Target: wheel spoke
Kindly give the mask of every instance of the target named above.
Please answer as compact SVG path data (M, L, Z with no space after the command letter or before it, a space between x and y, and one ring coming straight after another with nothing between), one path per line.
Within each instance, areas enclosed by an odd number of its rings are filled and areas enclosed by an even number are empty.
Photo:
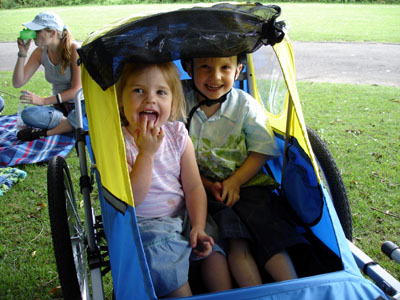
M86 234L80 220L72 183L67 164L61 157L55 157L49 162L48 173L48 190L49 210L53 242L60 281L65 299L90 299L88 271L86 256Z

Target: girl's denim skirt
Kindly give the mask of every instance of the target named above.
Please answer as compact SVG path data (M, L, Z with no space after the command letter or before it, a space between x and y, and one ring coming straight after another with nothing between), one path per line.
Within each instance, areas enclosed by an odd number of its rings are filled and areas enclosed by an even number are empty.
M192 251L189 241L190 231L190 224L187 211L181 213L184 216L172 217L146 218L142 217L137 217L138 224L145 254L155 290L158 297L167 295L182 286L188 281L189 265L191 261L198 261L204 258L197 258ZM219 252L226 256L225 252L218 244L218 230L214 221L209 215L207 218L206 231L215 241L212 252Z
M183 218L179 217L141 218L143 217L137 217L138 223L144 250L155 290L158 297L164 296L172 292L182 286L188 281L189 262L192 250L188 240L181 234L183 230Z

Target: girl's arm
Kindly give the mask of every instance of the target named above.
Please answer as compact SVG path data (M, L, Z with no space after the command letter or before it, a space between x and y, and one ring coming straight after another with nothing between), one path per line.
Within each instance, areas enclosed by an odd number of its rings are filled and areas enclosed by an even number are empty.
M154 126L154 121L148 121L147 118L141 121L139 129L135 132L132 132L128 130L133 137L138 148L139 152L134 163L131 171L130 172L130 178L134 200L136 206L140 205L144 200L150 188L152 176L154 157L164 137L164 133L160 127Z
M23 73L21 70L21 66L20 62L21 58L18 59L13 76L13 81L14 87L18 87L23 86L32 76L39 66L40 66L41 62L42 49L39 46L32 54L24 69L22 64ZM63 102L72 99L74 99L75 95L81 87L81 74L80 67L77 63L78 59L78 54L76 50L78 48L78 44L74 43L72 45L72 52L71 71L72 75L71 84L71 88L60 93L62 98ZM24 103L31 103L37 105L49 105L58 103L57 101L56 94L48 97L41 97L32 93L29 91L24 91L27 93L21 97ZM35 58L39 59L36 69L31 73L33 69L31 61L37 59ZM14 85L14 76L16 79L15 83L24 83L19 86ZM25 74L21 78L17 77L22 75L20 74ZM35 52L40 49L37 55ZM16 71L18 67L18 71Z
M130 173L130 178L134 200L135 206L137 206L141 204L145 198L150 188L153 167L154 155L146 153L139 153L137 157Z
M230 177L223 181L222 186L222 193L221 195L222 199L226 200L226 204L229 206L233 206L239 199L240 186L247 182L253 177L254 177L269 158L268 156L260 153L254 152L250 152L249 156L240 168Z
M19 37L17 41L18 44L20 57L19 55L14 69L13 76L12 80L14 88L19 88L26 84L37 70L41 63L42 48L38 47L34 50L28 60L27 64L25 66L26 57L30 44L32 40L29 40L27 44L25 45L22 40Z
M181 176L182 184L185 196L186 206L188 212L192 227L190 239L191 247L195 249L199 240L203 249L199 254L201 256L205 256L209 254L214 243L213 239L206 234L205 230L207 211L207 200L206 195L200 176L195 157L193 143L189 137L181 160Z

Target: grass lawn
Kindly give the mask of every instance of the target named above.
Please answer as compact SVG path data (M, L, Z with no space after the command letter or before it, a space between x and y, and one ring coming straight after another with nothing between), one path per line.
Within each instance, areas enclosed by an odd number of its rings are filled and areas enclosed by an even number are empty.
M368 255L378 262L396 278L400 278L400 271L397 265L381 253L380 246L383 241L390 240L399 243L400 237L397 228L400 216L399 198L400 166L400 134L398 130L400 121L400 89L395 87L299 82L298 87L307 124L319 133L334 156L344 179L352 209L354 228L354 242ZM59 284L52 247L47 205L46 164L18 166L29 174L27 178L16 185L1 198L3 204L0 213L0 271L0 299L57 299L60 295ZM6 100L5 114L11 114L16 112L18 101L3 92L16 95L17 91L11 87L11 72L0 72L0 88L2 97ZM41 73L37 73L26 87L40 94L48 94L50 90ZM73 150L67 159L75 184L79 178L79 166L76 154ZM106 290L111 300L111 285L107 282Z
M306 123L320 135L332 153L341 172L346 186L353 213L354 241L364 252L378 262L396 278L400 280L400 270L397 264L382 254L380 248L382 241L391 240L400 245L398 226L400 215L399 196L400 168L400 89L395 87L299 82L298 87ZM58 277L52 246L47 205L47 164L17 166L28 173L27 178L15 186L1 197L2 207L0 214L0 299L61 299ZM277 3L283 10L283 17L288 19L292 27L290 35L294 41L366 41L400 43L400 36L394 28L400 28L400 5L376 5L296 3ZM83 41L89 33L114 20L141 12L152 13L179 8L181 4L164 5L87 6L50 8L61 15L77 40ZM15 41L17 34L22 28L21 23L31 20L41 9L0 10L0 41ZM14 89L11 84L12 72L0 72L0 95L7 101L3 114L17 113L18 99L10 95L19 96L20 89ZM49 95L52 90L39 71L24 88L41 95ZM79 168L76 152L72 151L67 159L75 184L79 179ZM111 300L111 284L106 282L107 297Z
M300 41L354 41L361 42L370 41L377 42L400 43L400 36L395 28L400 28L400 5L325 4L315 3L277 3L282 9L282 18L287 19L291 27L290 35L293 40ZM46 10L52 10L59 14L70 29L76 40L83 41L92 32L107 24L119 19L134 15L152 14L176 9L202 5L208 6L212 4L144 4L138 5L90 6L79 6L46 8ZM0 42L13 42L22 28L22 23L32 20L35 15L44 9L35 7L34 9L13 9L0 11Z
M335 160L341 172L347 191L352 211L354 231L353 239L355 244L371 257L392 273L396 279L400 279L400 271L398 265L389 259L381 252L380 247L385 240L391 240L399 244L400 196L399 192L400 182L400 133L398 129L400 125L400 88L393 87L299 82L298 88L306 123L317 132L327 145Z

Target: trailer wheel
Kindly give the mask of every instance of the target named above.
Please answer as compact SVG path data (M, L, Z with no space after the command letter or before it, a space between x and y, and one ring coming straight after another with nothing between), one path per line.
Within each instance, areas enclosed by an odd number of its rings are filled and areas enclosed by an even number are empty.
M48 190L48 203L52 238L58 272L64 299L89 299L89 284L87 268L85 237L84 227L82 225L78 213L75 196L69 171L67 164L63 158L58 156L52 158L49 163L47 176Z
M345 234L346 238L351 241L353 231L352 218L350 204L347 195L346 189L340 173L332 155L331 154L325 144L315 131L307 126L307 131L310 142L319 167L322 179L325 183L334 205L336 211Z

